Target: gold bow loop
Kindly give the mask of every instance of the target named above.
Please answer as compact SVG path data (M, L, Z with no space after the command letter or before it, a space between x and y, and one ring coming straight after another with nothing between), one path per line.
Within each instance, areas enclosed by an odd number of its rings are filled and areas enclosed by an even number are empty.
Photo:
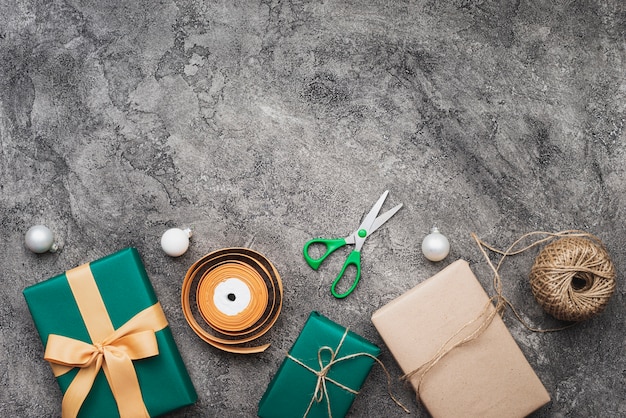
M66 273L93 344L69 337L53 334L49 335L45 350L44 359L48 361L57 377L66 373L75 368L80 369L65 392L62 403L62 418L75 418L88 395L101 368L104 372L118 407L120 418L139 417L149 418L149 414L145 406L133 361L159 355L159 349L155 333L169 325L158 302L135 315L115 331L107 313L89 269L82 266Z

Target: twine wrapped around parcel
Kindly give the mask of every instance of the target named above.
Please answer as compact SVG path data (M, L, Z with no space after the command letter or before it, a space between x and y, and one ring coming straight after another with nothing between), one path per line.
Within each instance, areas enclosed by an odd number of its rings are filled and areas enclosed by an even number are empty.
M570 230L553 233L537 231L524 234L504 251L492 247L472 233L472 237L476 242L493 273L493 286L496 294L492 296L479 315L466 323L444 343L431 359L416 369L402 376L403 380L408 381L417 376L416 394L419 400L421 385L426 374L442 359L453 350L478 338L489 326L496 315L502 315L508 305L522 325L534 332L549 332L562 330L598 314L604 310L615 289L616 275L615 268L606 249L599 238L583 231ZM509 300L502 293L502 281L499 271L506 256L515 255L556 238L559 239L545 246L536 258L530 274L531 289L536 299L546 312L558 319L573 322L559 328L541 329L531 326L523 319ZM487 254L487 249L502 256L495 266ZM521 248L521 243L530 236L544 236ZM470 330L467 335L463 335L465 330ZM491 308L495 302L495 309Z
M359 392L329 377L328 374L332 366L341 362L363 356L370 358L381 366L387 377L387 390L389 395L396 405L403 409L407 413L411 412L391 393L391 375L381 360L371 354L364 352L350 354L340 357L336 357L340 349L349 332L349 328L346 328L339 343L335 349L327 346L323 346L318 349L317 358L320 369L316 370L310 367L302 361L294 357L287 353L287 358L309 371L317 376L316 385L309 404L302 418L306 418L315 403L320 403L325 400L326 401L328 418L333 418L331 405L326 383L331 383L340 388L356 396ZM330 361L325 364L321 357L324 352L331 353Z

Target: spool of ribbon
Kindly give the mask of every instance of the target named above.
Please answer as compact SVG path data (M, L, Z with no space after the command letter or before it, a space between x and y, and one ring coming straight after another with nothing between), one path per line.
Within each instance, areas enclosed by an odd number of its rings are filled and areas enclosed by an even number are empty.
M228 352L244 354L263 352L270 344L252 346L248 344L264 335L275 323L281 311L283 295L282 281L277 271L270 261L258 252L244 248L228 248L215 251L206 255L194 263L188 270L183 282L181 297L183 312L188 323L195 333L208 344Z

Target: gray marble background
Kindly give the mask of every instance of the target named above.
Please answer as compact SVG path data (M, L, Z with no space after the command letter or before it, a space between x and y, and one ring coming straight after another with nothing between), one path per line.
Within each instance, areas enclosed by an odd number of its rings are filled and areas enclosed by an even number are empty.
M501 248L522 234L534 230L584 229L600 236L610 250L620 276L617 291L603 314L565 331L548 334L529 333L508 311L504 321L551 395L552 401L533 417L626 417L626 376L623 272L626 268L625 98L625 54L626 6L622 0L309 1L91 0L4 0L0 2L0 234L2 285L0 292L0 416L49 417L60 415L61 394L43 357L43 349L21 293L24 287L127 246L138 247L200 397L196 405L173 413L171 417L254 417L262 394L311 310L317 310L382 346L381 358L395 377L402 373L369 320L373 311L459 258L467 259L489 293L491 276L470 232ZM186 324L180 308L180 286L187 268L198 258L214 249L243 245L267 255L279 270L285 285L283 312L266 339L273 344L264 354L245 356L224 353L203 343ZM405 207L364 245L363 277L356 291L345 300L334 300L328 289L343 259L335 255L316 273L302 260L302 246L311 237L348 235L380 194L390 189L385 209L402 202ZM505 292L529 321L541 326L554 324L533 299L527 279L537 249L508 260L503 270ZM375 366L351 410L350 417L405 417L387 396L384 373ZM64 248L57 254L34 255L23 246L25 230L38 223L49 225ZM194 228L193 244L184 256L174 259L161 252L160 234L174 226ZM420 241L436 223L453 245L449 257L438 264L421 256ZM393 389L417 417L427 416L410 388L396 382Z

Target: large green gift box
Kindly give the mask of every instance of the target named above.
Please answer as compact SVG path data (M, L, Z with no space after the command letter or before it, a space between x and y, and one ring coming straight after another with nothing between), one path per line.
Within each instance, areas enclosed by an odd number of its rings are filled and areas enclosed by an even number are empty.
M340 418L346 415L380 351L379 348L362 337L316 312L312 312L295 342L268 387L259 404L258 416L264 418L305 417L312 418L327 417Z
M87 396L75 412L81 417L156 416L196 402L197 395L137 250L133 248L127 248L27 288L23 292L48 358L48 351L56 342L57 352L64 356L80 357L74 347L87 352L81 357L91 361L100 354L101 363L91 369L95 377L88 378L91 388L82 383L86 367L52 364L59 385L65 396L74 382L74 390ZM127 381L135 381L137 400L142 408L122 411L119 400L134 392L126 390ZM103 338L104 341L91 341L95 331L90 323L107 324L115 338ZM134 350L130 360L123 360L121 368L133 376L120 378L114 363L123 350ZM152 330L143 329L136 321L149 324L159 322ZM68 415L65 404L75 395L63 397L63 416ZM87 298L82 301L76 292L82 292ZM114 384L116 373L121 386ZM55 367L65 369L61 374L57 373ZM93 318L86 320L89 313Z

